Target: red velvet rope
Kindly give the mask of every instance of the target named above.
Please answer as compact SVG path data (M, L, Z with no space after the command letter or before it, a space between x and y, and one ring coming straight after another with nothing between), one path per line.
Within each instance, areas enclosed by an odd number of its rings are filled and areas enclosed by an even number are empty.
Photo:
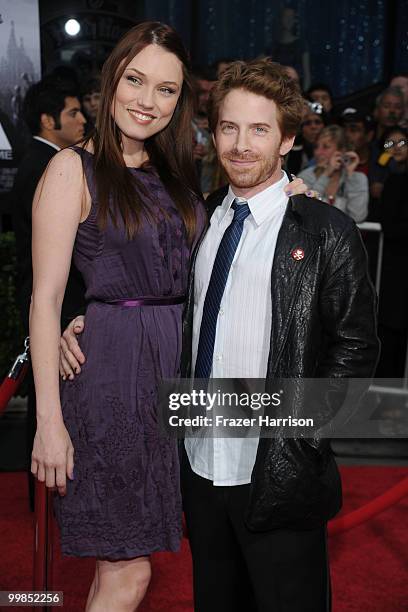
M10 400L17 391L23 381L25 376L28 369L28 363L25 363L22 367L21 371L19 375L16 379L11 378L8 376L4 379L0 386L0 417L5 410Z
M45 484L37 481L36 486L35 544L34 549L34 589L39 590L52 589L52 545L52 519L50 492L46 490ZM328 532L332 535L348 530L366 521L396 503L408 494L408 476L381 495L358 509L329 523ZM183 517L183 531L186 536L184 515Z
M329 535L333 535L351 529L373 517L391 506L395 504L408 494L408 476L382 494L361 507L353 511L330 522L328 526Z

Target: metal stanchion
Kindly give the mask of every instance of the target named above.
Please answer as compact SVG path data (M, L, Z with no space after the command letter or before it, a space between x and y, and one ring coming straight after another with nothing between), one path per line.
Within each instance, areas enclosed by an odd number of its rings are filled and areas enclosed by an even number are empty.
M13 396L17 392L23 381L27 373L29 365L29 337L26 337L24 344L25 349L22 354L18 355L11 369L6 377L0 385L0 416L6 409L8 404Z
M378 297L380 293L381 280L382 264L383 256L384 236L381 225L380 223L372 222L364 222L357 225L361 231L379 233L378 251L376 273L375 286Z
M34 553L33 590L46 590L47 575L46 566L47 551L46 551L47 517L47 492L45 484L36 480L35 483L35 496Z

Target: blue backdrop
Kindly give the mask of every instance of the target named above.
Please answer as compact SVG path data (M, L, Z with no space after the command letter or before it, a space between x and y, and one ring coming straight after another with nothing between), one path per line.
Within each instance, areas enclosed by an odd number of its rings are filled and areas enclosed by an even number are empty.
M190 0L145 0L145 17L159 19L173 25L183 37L186 45L190 48L194 64L211 64L220 57L252 58L274 48L279 37L281 10L286 7L296 10L296 30L304 51L309 53L312 81L324 81L331 86L336 96L345 95L364 88L384 79L384 51L386 42L392 46L393 70L407 70L408 44L408 21L407 0L397 0L393 16L395 40L385 39L390 26L388 22L390 13L385 0L333 0L329 2L313 2L309 0Z

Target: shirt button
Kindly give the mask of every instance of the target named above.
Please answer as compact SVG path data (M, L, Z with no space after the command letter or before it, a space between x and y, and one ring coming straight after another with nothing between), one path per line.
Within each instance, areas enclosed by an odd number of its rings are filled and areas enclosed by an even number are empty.
M216 355L215 359L217 362L222 361L222 356L223 355L219 354L217 355Z
M220 307L219 314L221 317L224 313L224 310L221 308Z

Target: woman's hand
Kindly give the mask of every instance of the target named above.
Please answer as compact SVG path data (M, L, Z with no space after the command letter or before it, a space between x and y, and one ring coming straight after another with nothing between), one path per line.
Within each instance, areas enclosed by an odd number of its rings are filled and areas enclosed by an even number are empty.
M66 478L73 480L74 458L74 449L68 432L62 420L58 419L55 421L37 421L37 429L34 441L31 465L31 471L36 478L41 482L45 482L48 488L57 487L59 494L63 496L66 494Z
M304 183L303 179L296 177L292 175L293 180L289 184L285 186L284 191L288 197L295 195L299 195L303 194L307 196L307 197L321 199L321 195L316 191L309 189L308 185Z
M69 323L60 340L60 359L59 366L60 374L64 380L68 377L70 380L74 379L75 374L79 374L81 370L80 365L85 362L85 358L79 346L76 336L82 333L84 329L85 317L81 315Z
M340 151L336 151L330 158L324 171L324 174L330 177L336 172L340 170L343 164L343 155Z
M348 176L349 176L353 173L360 162L360 159L358 155L355 151L348 151L344 154L345 162L345 166Z

